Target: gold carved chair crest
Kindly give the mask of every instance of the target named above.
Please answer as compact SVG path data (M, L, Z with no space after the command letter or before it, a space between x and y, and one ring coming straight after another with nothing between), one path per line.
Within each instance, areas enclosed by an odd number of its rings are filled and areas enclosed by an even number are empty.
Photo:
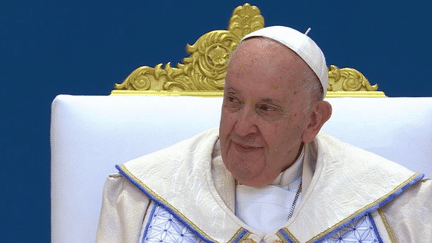
M260 29L264 27L264 19L257 7L247 3L242 6L235 8L229 22L228 30L215 30L204 34L192 45L187 44L186 51L190 56L183 59L183 63L177 64L177 67L171 67L169 61L163 69L161 63L153 67L143 66L136 69L120 84L115 84L115 89L110 93L113 95L155 95L178 96L182 95L187 96L222 96L225 75L227 66L231 53L237 46L242 37L253 31ZM386 97L382 91L377 91L377 84L371 85L364 75L352 68L344 68L340 69L332 64L329 68L329 81L327 97Z

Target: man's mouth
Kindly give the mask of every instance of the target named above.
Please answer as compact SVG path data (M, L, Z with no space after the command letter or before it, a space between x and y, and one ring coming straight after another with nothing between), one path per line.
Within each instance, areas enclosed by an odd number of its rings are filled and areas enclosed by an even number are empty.
M261 149L262 147L251 145L244 144L240 143L237 143L233 141L232 142L236 150L239 152L245 153L257 151Z

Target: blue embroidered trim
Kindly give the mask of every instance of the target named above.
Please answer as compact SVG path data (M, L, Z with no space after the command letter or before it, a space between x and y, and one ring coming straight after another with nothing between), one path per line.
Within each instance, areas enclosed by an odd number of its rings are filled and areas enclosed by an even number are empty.
M328 243L340 243L357 242L361 243L362 242L377 243L382 241L375 231L373 225L373 221L370 217L370 213L344 228L334 234L328 239L323 242Z
M205 242L212 243L214 242L205 237L199 232L194 228L187 223L184 219L175 213L172 209L156 198L142 187L139 183L134 180L124 171L122 169L119 165L114 166L118 169L121 174L127 178L130 182L136 186L153 201L157 204L162 207L174 216L178 221L182 223L192 232L204 241Z
M375 223L373 218L371 214L368 214L369 219L374 230L376 236L379 242L379 243L383 243L383 242L382 238L381 238Z
M409 187L414 184L420 180L424 177L424 174L419 174L419 175L395 192L379 203L358 214L348 221L335 229L327 234L321 238L313 242L316 243L321 242L328 239L329 238L334 234L340 230L346 227L353 222L363 217L380 208L392 200L399 195Z
M374 211L388 203L388 202L392 200L399 195L408 188L417 182L421 180L424 176L424 174L420 174L404 186L402 187L394 193L392 194L376 206L374 210L370 211L370 212Z
M248 230L244 229L238 236L236 239L234 239L233 243L238 243L247 232L248 234Z
M143 234L142 243L143 243L147 240L145 238L148 232L149 226L150 226L155 212L158 205L156 204L155 203L151 212L151 214L148 220L145 230Z
M182 242L193 243L204 243L198 236L193 233L183 224L176 219L173 214L172 214L167 211L162 207L160 205L156 205L156 209L153 215L152 220L148 229L149 229L142 243L167 242L178 243Z
M290 235L287 235L285 231L282 229L281 228L278 232L282 235L283 235L284 238L290 243L294 243L296 242L292 240L289 236Z

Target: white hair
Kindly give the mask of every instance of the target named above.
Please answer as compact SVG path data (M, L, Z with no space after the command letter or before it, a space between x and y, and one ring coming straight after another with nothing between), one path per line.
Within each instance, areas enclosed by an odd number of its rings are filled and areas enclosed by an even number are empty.
M319 79L313 71L309 68L308 69L304 71L304 78L300 85L302 91L306 92L307 96L308 94L308 99L306 103L306 109L309 110L309 109L314 103L318 101L322 101L324 98L324 93L323 88Z

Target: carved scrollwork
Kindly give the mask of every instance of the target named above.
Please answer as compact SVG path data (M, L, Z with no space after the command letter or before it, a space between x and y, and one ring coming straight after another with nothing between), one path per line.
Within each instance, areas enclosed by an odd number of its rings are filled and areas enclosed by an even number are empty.
M243 36L264 26L264 19L261 15L259 9L246 3L242 6L237 7L234 11L229 24L228 30L218 30L209 32L203 35L192 45L186 45L186 51L191 55L183 59L184 64L178 64L176 68L172 68L169 62L163 69L160 63L153 68L146 66L140 67L135 70L120 84L115 84L115 90L133 90L142 91L151 90L162 91L166 90L177 91L194 91L198 90L209 91L219 91L223 89L224 80L227 66L231 53L237 46L240 40Z
M157 76L155 75L161 72L156 71L161 69L161 64L153 68L146 66L140 67L134 70L127 78L122 84L115 84L115 89L124 90L148 90L151 86L151 79L147 76L152 75Z
M188 68L186 74L191 77L197 90L221 90L223 86L226 69L229 60L230 54L235 48L239 40L235 35L228 31L219 30L221 31L212 31L202 36L192 45L187 45L186 51L192 55L184 60L185 66L192 67L194 68Z
M143 66L136 69L120 84L115 84L115 89L111 94L132 94L127 91L144 91L142 92L134 92L143 95L147 94L156 95L188 95L211 96L221 96L227 67L231 53L238 45L241 38L253 31L260 29L264 27L264 19L257 7L247 3L242 6L235 8L229 22L228 30L217 30L209 32L203 35L192 45L186 45L186 51L190 56L183 59L183 63L177 64L177 67L171 67L169 61L163 68L161 63L153 67ZM376 84L371 86L367 79L357 70L350 68L346 68L340 69L332 64L329 73L329 81L327 97L385 97L384 93L380 91L376 91L378 87Z
M355 69L351 68L344 68L340 69L334 65L330 65L329 78L328 91L375 91L379 88L377 84L371 86L369 82L364 75Z

